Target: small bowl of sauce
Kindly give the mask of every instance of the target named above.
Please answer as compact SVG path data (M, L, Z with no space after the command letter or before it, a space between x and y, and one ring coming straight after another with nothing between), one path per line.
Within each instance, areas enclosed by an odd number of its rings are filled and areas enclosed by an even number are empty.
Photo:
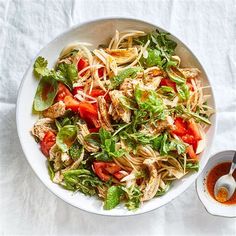
M236 190L232 196L227 202L222 202L228 193L226 189L222 188L216 197L214 195L214 187L217 180L222 176L229 173L230 168L235 151L222 151L224 152L217 153L210 158L206 166L198 178L196 182L196 187L199 198L205 207L207 211L211 214L219 216L232 217L236 217ZM236 171L234 171L233 176L236 181Z
M226 188L222 187L219 191L217 195L218 196L214 196L214 189L216 181L222 176L228 174L230 170L231 164L231 162L223 162L218 164L210 170L206 178L206 183L207 189L212 198L223 204L236 204L236 190L233 195L229 200L225 201L223 200L228 197L227 196L228 192ZM236 169L233 174L234 179L236 180Z

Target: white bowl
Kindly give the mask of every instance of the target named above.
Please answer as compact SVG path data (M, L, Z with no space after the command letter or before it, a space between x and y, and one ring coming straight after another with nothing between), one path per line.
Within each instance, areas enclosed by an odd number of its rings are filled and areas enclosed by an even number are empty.
M196 182L196 187L198 195L201 201L205 207L208 212L213 215L219 216L230 217L236 217L236 205L234 204L232 205L222 204L217 201L210 196L207 189L206 184L206 179L208 174L210 170L220 163L225 162L232 162L232 161L235 151L231 150L227 150L229 151L223 151L216 154L211 157L208 162L206 166L198 178Z
M118 207L110 211L103 210L102 205L102 201L94 197L89 197L85 196L81 193L73 194L69 191L62 189L59 185L52 183L49 177L45 158L39 149L38 145L31 136L30 131L34 123L39 118L32 114L32 103L38 82L34 77L32 72L33 68L34 59L25 74L20 87L18 96L16 116L18 135L25 155L29 163L36 174L39 178L47 187L51 191L66 202L74 206L86 211L103 215L121 216L134 215L150 211L158 208L171 201L187 189L195 180L206 164L208 159L210 147L212 143L215 132L216 123L216 119L215 115L211 117L212 125L207 133L207 148L200 156L200 169L198 173L193 173L186 176L182 179L174 182L171 188L167 194L161 197L153 199L145 203L135 212L129 211L124 207ZM45 46L38 54L46 58L49 63L49 67L53 67L63 47L72 42L76 41L92 43L94 47L106 42L114 33L116 29L121 30L130 29L134 29L146 31L151 31L157 28L162 31L166 31L159 27L143 21L131 19L119 18L103 19L89 22L78 25L69 30L58 37ZM203 68L192 52L179 40L173 36L172 37L178 44L176 52L182 59L182 65L187 67L189 66L198 67L202 72L205 85L209 85L209 81ZM208 92L212 95L209 103L214 109L215 107L213 92L210 88Z

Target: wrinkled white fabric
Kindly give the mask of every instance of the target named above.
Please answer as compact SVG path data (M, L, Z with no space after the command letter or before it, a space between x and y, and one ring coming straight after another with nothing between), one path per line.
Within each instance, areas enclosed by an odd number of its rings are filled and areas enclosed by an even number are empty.
M236 220L212 216L208 214L199 200L193 185L183 194L167 205L153 212L133 217L116 218L98 216L81 211L65 203L50 192L46 188L37 178L26 161L22 152L17 135L15 120L15 107L17 96L17 91L25 71L39 50L49 41L73 25L98 18L112 16L123 16L143 19L167 29L178 37L188 45L198 57L208 73L214 90L217 104L218 122L217 135L211 153L227 149L236 149L236 1L204 0L181 1L167 0L156 1L150 0L83 0L79 1L71 0L44 1L40 0L31 1L9 0L0 0L0 235L130 235L236 235Z

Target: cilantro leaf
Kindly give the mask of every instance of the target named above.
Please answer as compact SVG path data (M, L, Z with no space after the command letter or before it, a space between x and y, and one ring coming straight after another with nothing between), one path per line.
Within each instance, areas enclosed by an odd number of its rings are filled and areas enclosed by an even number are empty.
M48 63L46 59L40 56L36 59L36 60L33 67L34 67L34 73L36 77L36 78L40 78L41 76L45 76L49 74L49 69L47 67Z

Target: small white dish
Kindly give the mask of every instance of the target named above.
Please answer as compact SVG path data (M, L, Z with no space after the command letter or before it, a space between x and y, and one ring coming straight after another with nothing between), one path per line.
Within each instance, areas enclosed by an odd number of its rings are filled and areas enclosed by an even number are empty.
M80 209L97 214L113 216L123 216L141 214L158 208L168 203L186 190L196 179L207 163L216 128L216 114L211 117L212 124L206 135L206 149L200 155L199 172L191 173L185 176L181 179L173 182L171 189L163 196L156 198L144 203L137 211L129 211L124 207L121 206L109 211L103 210L102 201L95 197L88 197L80 193L73 194L57 185L52 182L49 177L45 157L41 152L38 145L32 137L30 131L33 125L38 118L37 116L32 114L32 105L36 89L39 81L33 77L33 69L34 59L25 74L19 90L17 103L16 118L18 135L27 160L38 177L53 193L68 203ZM110 18L97 20L81 24L76 26L59 36L48 44L37 54L44 57L49 61L49 67L53 67L62 49L68 44L76 41L92 43L94 49L99 45L107 42L114 33L116 29L120 30L135 29L149 32L155 29L162 31L166 31L161 28L153 24L138 20L123 18ZM205 71L195 56L187 46L178 39L172 35L171 38L175 40L178 44L176 52L181 58L181 64L185 67L197 67L202 71L203 85L211 86ZM207 92L212 96L208 104L215 109L215 104L213 92L210 87Z
M216 166L221 163L226 162L232 162L232 161L235 151L231 150L226 150L228 151L224 151L217 153L210 158L206 166L198 178L196 182L196 187L199 198L205 207L208 212L213 215L227 217L236 217L236 204L228 204L230 205L220 203L211 197L207 190L206 181L208 173Z

